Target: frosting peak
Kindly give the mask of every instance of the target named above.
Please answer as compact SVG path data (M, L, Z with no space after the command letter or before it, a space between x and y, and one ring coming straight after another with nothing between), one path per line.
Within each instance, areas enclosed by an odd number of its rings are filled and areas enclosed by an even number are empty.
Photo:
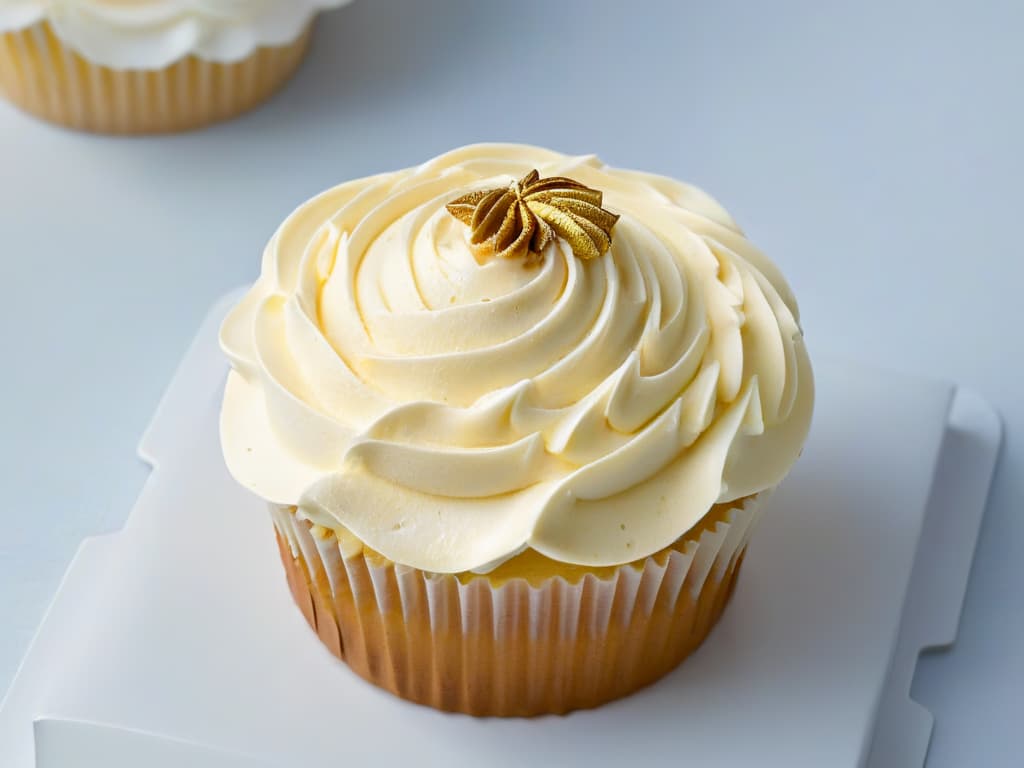
M476 145L449 152L419 167L348 182L301 205L281 226L266 248L261 277L222 327L222 345L232 362L222 414L222 440L228 466L238 480L271 502L298 505L300 514L323 526L348 529L373 549L398 562L438 573L477 569L530 547L552 558L584 565L615 565L650 555L683 535L713 506L775 486L797 458L810 424L814 382L793 298L778 269L747 241L725 211L702 191L664 177L609 168L593 157L570 157L538 148L514 145ZM580 259L557 227L540 249L537 269L525 270L517 259L476 260L472 232L445 208L455 198L483 200L480 190L505 189L534 170L602 191L615 229L607 250L593 259Z

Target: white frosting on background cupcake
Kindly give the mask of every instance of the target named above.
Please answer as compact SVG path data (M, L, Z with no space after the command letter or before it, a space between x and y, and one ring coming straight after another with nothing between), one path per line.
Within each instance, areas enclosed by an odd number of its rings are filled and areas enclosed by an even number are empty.
M58 38L65 44L95 63L118 69L160 69L190 54L215 62L234 62L246 57L257 47L284 45L295 40L318 11L346 4L350 0L0 0L0 32L23 29L43 21L49 22Z
M645 557L674 542L716 505L775 487L796 460L808 432L813 404L813 378L794 299L778 269L747 240L723 208L699 189L661 176L609 168L598 160L519 145L478 145L455 150L418 167L349 182L307 201L283 223L266 248L260 279L224 323L221 342L232 362L222 414L222 440L229 469L240 482L274 504L298 504L300 514L320 525L346 529L393 561L438 573L476 569L530 547L557 560L584 565L614 565ZM609 250L597 259L578 259L562 238L548 245L535 268L520 259L474 258L468 227L446 212L446 204L469 191L507 186L533 169L543 177L566 176L604 193L603 206L618 216Z

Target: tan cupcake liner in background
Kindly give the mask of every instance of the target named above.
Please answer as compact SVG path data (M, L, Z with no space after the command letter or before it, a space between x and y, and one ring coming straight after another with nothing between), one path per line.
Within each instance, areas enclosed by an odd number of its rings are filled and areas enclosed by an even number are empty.
M293 42L285 46L260 48L236 63L214 63L191 56L158 70L118 70L94 64L61 43L48 23L42 22L23 30L0 34L0 93L21 109L46 120L80 130L122 134L184 131L235 116L261 103L288 80L301 62L308 47L310 32L309 27Z
M662 677L699 646L721 614L731 594L756 517L756 497L734 506L718 506L691 532L670 547L637 562L576 577L498 579L478 574L432 574L395 564L374 553L341 545L335 535L297 518L294 507L271 507L281 556L295 601L324 644L363 678L408 700L446 710L476 715L525 716L589 708L626 695Z

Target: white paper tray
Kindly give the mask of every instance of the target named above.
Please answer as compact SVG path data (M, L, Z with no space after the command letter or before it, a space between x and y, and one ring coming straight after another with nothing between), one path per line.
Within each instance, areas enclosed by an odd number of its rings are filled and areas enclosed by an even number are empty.
M269 522L261 504L232 483L220 459L216 419L226 367L216 346L216 329L233 296L211 310L141 442L140 453L155 467L123 531L83 543L0 711L0 765L10 768L213 766L336 766L369 755L378 766L620 765L646 759L720 766L910 766L923 764L932 725L931 715L908 698L919 649L953 642L1001 432L997 416L978 396L951 386L816 358L819 399L810 442L794 473L770 501L752 544L732 603L706 645L665 680L623 701L565 717L500 720L447 715L403 702L362 682L326 652L293 605L278 563ZM230 570L221 565L227 542L234 553Z

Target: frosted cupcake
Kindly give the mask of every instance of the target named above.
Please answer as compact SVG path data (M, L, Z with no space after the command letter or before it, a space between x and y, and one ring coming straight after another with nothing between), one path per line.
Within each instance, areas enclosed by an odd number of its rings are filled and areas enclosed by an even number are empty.
M222 326L222 345L231 361L220 425L225 458L233 477L269 503L284 566L295 599L325 645L364 678L416 703L478 715L531 715L591 707L634 691L667 673L701 643L721 613L734 585L763 496L783 479L801 450L811 419L814 383L793 297L778 269L746 239L727 213L704 192L665 177L607 167L594 157L572 157L524 145L476 145L456 150L415 168L348 182L309 200L285 221L266 247L261 277Z
M312 19L319 10L344 4L345 0L0 0L0 93L27 112L62 125L83 130L112 133L148 133L186 130L238 115L262 102L292 76L306 52Z

